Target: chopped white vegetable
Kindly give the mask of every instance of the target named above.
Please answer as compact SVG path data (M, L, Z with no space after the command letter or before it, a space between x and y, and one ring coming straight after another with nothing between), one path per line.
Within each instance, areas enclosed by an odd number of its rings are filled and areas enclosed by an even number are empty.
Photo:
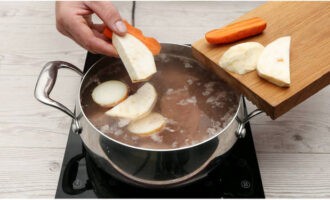
M134 82L139 82L144 81L150 78L156 71L156 67L153 54L142 42L130 34L126 34L126 35L122 37L115 34L113 34L112 42L118 53L133 83Z
M152 134L158 132L165 126L166 122L166 120L161 114L157 113L151 113L145 117L132 122L129 124L128 129L131 133L142 135L147 135Z
M116 105L122 101L127 98L129 90L127 85L124 83L119 81L113 80L109 81L107 81L100 84L96 87L94 89L92 93L92 97L95 103L96 103L103 107L112 107Z
M124 118L133 120L144 117L145 116L149 114L152 110L157 100L157 94L155 88L149 83L145 83L142 87L138 89L136 93L130 96L125 100L116 106L105 113L105 114L109 116L116 117Z
M224 53L219 61L219 65L223 68L229 71L239 74L244 74L248 72L252 71L256 69L258 60L260 55L264 48L260 43L254 42L245 42L247 43L242 43L231 47Z
M264 50L260 56L257 67L257 72L259 76L265 79L270 82L275 84L281 87L289 87L290 83L290 62L289 58L290 52L290 45L291 37L287 36L283 37L277 39L266 46Z

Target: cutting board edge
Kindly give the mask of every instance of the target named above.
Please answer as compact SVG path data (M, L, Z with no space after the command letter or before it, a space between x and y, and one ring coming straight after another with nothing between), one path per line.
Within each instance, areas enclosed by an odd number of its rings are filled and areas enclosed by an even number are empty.
M275 110L275 114L276 118L277 118L282 115L289 111L293 108L309 98L315 94L319 91L326 87L330 84L330 71L327 72L327 73L322 76L317 80L296 93L286 100L280 103ZM304 92L307 91L309 92ZM289 105L291 106L286 106Z
M236 79L229 76L226 71L218 67L218 65L211 60L207 59L206 55L201 52L196 48L195 49L196 44L201 42L205 42L203 38L192 44L192 55L202 64L210 70L211 70L215 73L221 78L228 84L233 86L239 90L244 96L256 106L263 111L274 120L287 112L311 96L325 87L330 84L330 72L322 76L319 80L304 88L284 101L279 104L274 106L256 94L256 93L246 86L242 84ZM216 71L210 67L208 66L213 65L214 68L219 68L219 70ZM305 90L309 90L308 94Z

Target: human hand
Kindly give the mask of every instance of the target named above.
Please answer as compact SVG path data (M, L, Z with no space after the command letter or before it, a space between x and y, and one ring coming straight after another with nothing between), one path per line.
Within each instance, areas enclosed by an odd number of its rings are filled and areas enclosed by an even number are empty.
M98 2L76 1L72 2L68 1L61 1L56 3L56 26L59 32L68 37L72 39L81 46L89 51L93 53L104 54L104 55L118 57L118 53L113 46L109 41L102 33L102 32L106 25L109 28L115 33L121 36L125 35L127 29L121 18L121 17L117 10L110 2L106 2L102 1ZM92 24L91 16L94 13L105 23L101 24Z

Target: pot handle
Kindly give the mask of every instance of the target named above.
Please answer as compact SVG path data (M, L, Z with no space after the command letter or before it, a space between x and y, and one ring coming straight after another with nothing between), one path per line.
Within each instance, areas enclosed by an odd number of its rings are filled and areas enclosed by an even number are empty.
M76 72L80 75L81 75L82 77L83 73L80 69L73 65L67 62L61 61L51 61L46 64L40 73L35 88L34 95L37 100L45 104L58 109L62 111L68 115L73 119L74 119L76 128L79 129L78 119L77 121L75 114L65 106L62 104L50 98L49 96L54 86L57 79L57 74L59 69L64 68L70 69Z
M248 115L247 110L245 99L243 96L244 115L244 118L242 119L240 119L237 115L236 120L237 120L239 124L237 129L235 133L238 138L244 138L246 134L245 124L249 122L252 118L264 112L260 109L256 109L249 113Z

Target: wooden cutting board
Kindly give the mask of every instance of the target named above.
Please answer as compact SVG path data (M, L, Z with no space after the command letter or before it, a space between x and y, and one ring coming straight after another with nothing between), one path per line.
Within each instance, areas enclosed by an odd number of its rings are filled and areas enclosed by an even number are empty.
M216 74L242 93L259 108L266 112L274 120L330 83L330 2L269 2L253 10L236 20L237 21L253 17L260 17L267 21L267 27L263 34L256 36L234 43L226 45L211 45L203 38L193 44L193 55L203 64L215 72ZM265 45L278 38L289 34L291 38L290 67L291 73L291 86L288 88L282 88L274 85L260 78L255 71L242 75L235 74L227 71L218 66L218 62L223 53L231 46L242 42L255 41ZM219 28L215 23L214 28Z

